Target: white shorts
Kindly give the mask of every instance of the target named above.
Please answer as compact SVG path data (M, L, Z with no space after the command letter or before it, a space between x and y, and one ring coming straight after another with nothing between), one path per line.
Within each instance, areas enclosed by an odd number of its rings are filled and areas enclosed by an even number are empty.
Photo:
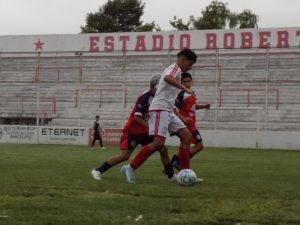
M149 114L149 135L153 135L158 136L167 137L168 130L170 134L173 134L177 132L177 131L186 127L184 123L176 116L174 112L166 111L150 111Z

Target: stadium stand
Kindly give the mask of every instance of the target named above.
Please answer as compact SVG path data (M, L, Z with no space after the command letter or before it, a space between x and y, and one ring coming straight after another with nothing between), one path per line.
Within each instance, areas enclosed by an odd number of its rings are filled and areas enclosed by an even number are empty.
M91 125L95 115L100 114L103 127L116 128L121 128L129 113L137 95L148 88L149 78L154 74L160 72L176 59L176 51L163 51L149 54L144 52L140 54L128 52L124 56L119 52L108 55L104 53L67 53L61 52L51 53L43 52L40 57L36 54L2 53L0 59L0 89L1 99L0 104L2 121L6 118L35 118L37 113L39 118L43 119L43 124L59 126L77 126L86 127ZM208 102L213 103L213 109L198 111L197 115L199 129L241 130L266 130L299 131L300 127L299 101L300 85L299 75L300 71L300 52L293 49L288 50L266 49L250 49L246 50L196 50L199 58L192 71L194 79L194 87L200 103Z

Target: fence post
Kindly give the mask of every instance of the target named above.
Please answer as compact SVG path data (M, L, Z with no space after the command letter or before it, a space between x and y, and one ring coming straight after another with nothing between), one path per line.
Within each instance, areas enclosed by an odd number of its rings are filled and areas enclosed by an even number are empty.
M266 48L266 59L265 76L265 114L264 121L265 119L264 123L265 121L264 128L266 132L268 129L268 103L269 87L269 48Z
M124 119L125 121L126 107L126 100L125 100L127 97L127 84L126 69L127 65L126 58L126 50L122 50L122 65L123 81L123 88L122 86L123 92L123 98L122 102L123 106L123 112L121 124L123 124Z
M36 75L36 119L37 135L37 144L39 144L39 119L40 107L39 102L40 104L40 60L41 54L42 53L38 52Z
M36 126L39 126L39 115L40 109L39 105L40 93L40 52L38 52L37 64L36 75Z
M218 103L220 104L215 104L220 106L218 107L221 107L221 94L222 94L220 90L221 83L220 85L219 80L219 74L218 70L220 69L218 69L219 63L219 49L216 49L216 61L215 65L217 66L215 66L216 74L215 78L216 84L215 88L216 90L216 103L220 102ZM215 131L217 127L217 124L218 110L215 111L214 126Z

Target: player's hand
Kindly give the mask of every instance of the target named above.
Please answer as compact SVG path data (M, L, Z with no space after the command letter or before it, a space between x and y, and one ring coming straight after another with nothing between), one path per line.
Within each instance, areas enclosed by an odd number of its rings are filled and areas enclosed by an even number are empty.
M192 121L192 119L188 117L184 117L186 118L183 118L183 122L185 125L189 125Z
M190 94L191 94L191 95L196 97L195 92L191 89L187 89L186 92Z

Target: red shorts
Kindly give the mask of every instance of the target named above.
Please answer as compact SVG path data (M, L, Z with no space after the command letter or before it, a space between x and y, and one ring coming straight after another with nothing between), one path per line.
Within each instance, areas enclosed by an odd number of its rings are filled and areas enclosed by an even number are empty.
M120 149L123 150L134 150L136 146L140 145L143 146L144 146L151 143L152 142L154 137L150 137L148 133L138 134L131 134L127 132L123 132L121 137L120 144Z

